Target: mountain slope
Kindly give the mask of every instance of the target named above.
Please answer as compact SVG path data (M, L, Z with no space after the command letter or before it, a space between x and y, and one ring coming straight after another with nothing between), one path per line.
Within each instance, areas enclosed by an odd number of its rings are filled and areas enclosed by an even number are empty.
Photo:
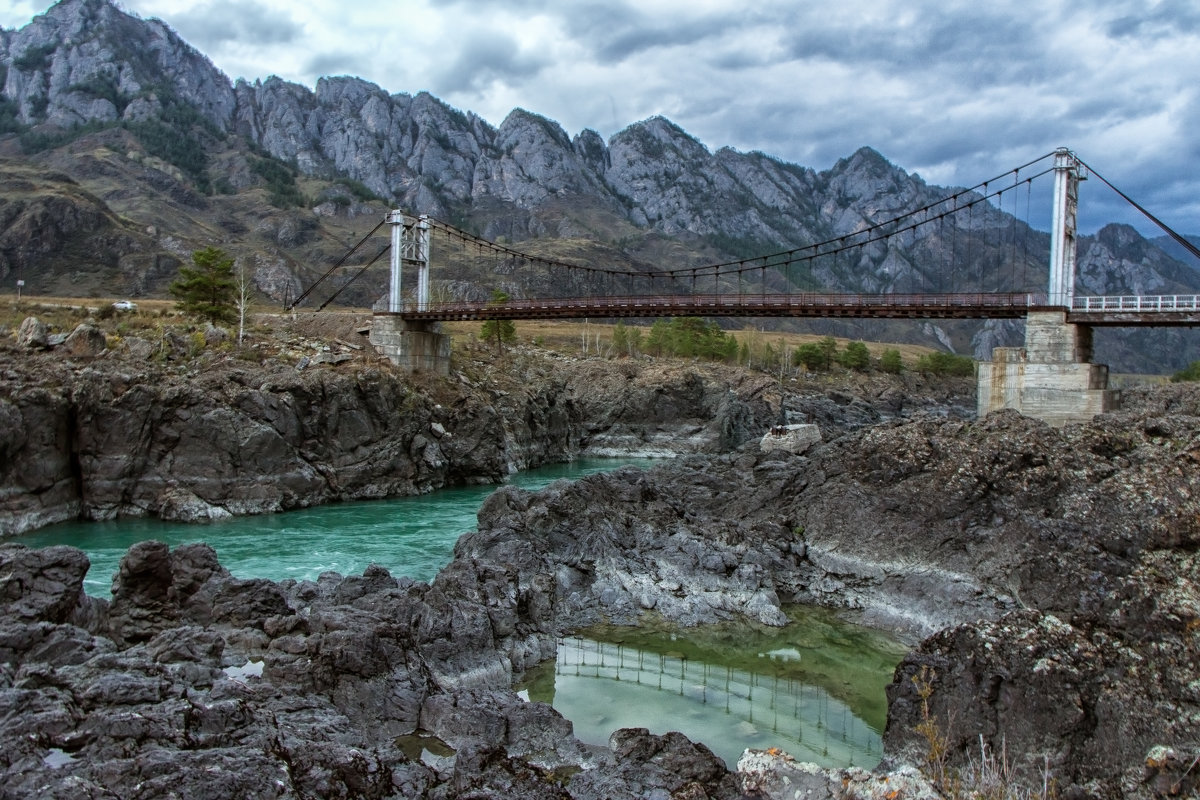
M393 94L355 77L322 78L314 90L275 78L235 84L161 22L130 17L108 0L62 0L19 31L0 31L0 180L18 181L23 170L62 172L89 196L75 216L121 230L75 289L118 294L162 293L176 263L200 247L217 243L238 257L262 292L278 302L294 296L395 207L436 216L485 237L521 243L519 249L642 270L695 266L739 259L841 237L945 197L954 190L927 184L866 147L820 172L761 154L709 148L664 117L634 123L605 142L593 130L571 137L555 121L517 108L497 127L426 94ZM977 209L846 254L766 277L772 292L793 288L838 291L912 291L1041 290L1046 284L1048 235L982 202ZM1113 228L1080 240L1080 291L1115 293L1200 291L1200 273L1176 262L1129 228ZM61 291L63 274L79 273L77 252L59 235L39 243L28 225L13 229L0 248L0 278L21 277L33 291ZM824 321L811 324L822 331L942 343L985 356L990 346L1018 341L1011 325L874 326ZM483 297L496 280L464 261L443 272L441 292ZM382 294L382 276L370 275L340 299L363 306ZM1161 363L1174 369L1183 353L1174 346ZM78 198L46 185L46 197ZM1098 337L1099 357L1105 357L1107 332ZM511 290L527 289L511 277Z

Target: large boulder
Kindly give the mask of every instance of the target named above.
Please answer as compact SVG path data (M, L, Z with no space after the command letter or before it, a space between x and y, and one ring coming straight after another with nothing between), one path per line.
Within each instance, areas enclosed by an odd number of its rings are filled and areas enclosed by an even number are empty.
M34 317L28 317L22 321L17 331L16 342L18 346L30 348L47 348L49 332L45 323Z
M82 322L67 336L62 346L67 354L74 357L96 357L105 351L107 344L104 333L97 328Z
M760 439L760 450L766 454L777 450L797 455L804 453L813 445L819 443L822 439L820 428L814 424L794 424L773 427Z
M0 616L10 621L66 623L86 599L82 583L90 565L87 555L75 548L59 546L33 550L23 545L4 544L0 546Z

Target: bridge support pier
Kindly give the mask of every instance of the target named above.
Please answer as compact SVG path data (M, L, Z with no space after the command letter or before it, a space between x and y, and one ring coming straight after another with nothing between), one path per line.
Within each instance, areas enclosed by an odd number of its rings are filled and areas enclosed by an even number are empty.
M1108 366L1092 364L1092 333L1090 327L1066 323L1065 312L1030 312L1026 322L1025 348L994 348L992 361L979 363L977 412L981 418L991 411L1010 408L1058 427L1074 422L1088 421L1095 415L1119 408L1119 393L1108 388Z
M439 332L439 323L405 320L398 315L387 313L376 313L373 318L369 340L378 352L408 372L425 371L447 376L450 370L450 352L451 336Z

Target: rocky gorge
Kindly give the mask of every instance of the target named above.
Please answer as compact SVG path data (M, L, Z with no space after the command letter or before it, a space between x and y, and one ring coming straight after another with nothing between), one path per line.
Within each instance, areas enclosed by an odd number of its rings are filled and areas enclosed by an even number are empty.
M1058 431L1008 412L976 422L957 412L954 391L905 381L785 388L790 416L818 422L826 440L800 455L758 452L756 437L779 415L779 384L768 377L720 367L513 353L502 369L468 351L450 381L402 377L362 359L311 365L214 361L134 367L119 356L83 361L6 350L4 355L4 519L36 524L58 514L154 514L201 518L500 478L508 469L595 449L676 445L682 456L650 471L624 469L531 493L503 487L479 511L479 531L460 540L453 561L428 585L370 568L362 575L276 583L230 577L207 546L138 545L125 556L108 601L83 595L86 558L74 549L0 546L0 734L5 797L744 797L953 796L983 747L1011 759L1014 786L1050 785L1062 797L1156 797L1194 792L1200 712L1195 549L1200 531L1200 394L1185 385L1126 390L1125 411ZM684 736L620 730L605 749L582 745L554 709L513 694L513 678L553 654L558 636L599 620L635 625L646 616L683 626L732 618L778 626L792 602L827 605L912 643L891 687L885 761L876 772L813 769L775 752L750 753L736 772Z
M527 345L500 358L466 336L450 381L404 375L350 341L366 320L352 315L333 319L324 335L303 336L305 324L271 320L288 343L259 335L257 344L281 352L247 360L171 325L114 336L107 351L94 320L75 326L99 336L99 349L75 356L67 346L50 352L34 342L0 349L0 537L64 520L147 516L193 521L306 507L327 502L418 494L451 485L498 483L511 472L578 457L619 454L660 456L729 450L757 437L778 417L781 402L778 382L762 374L719 365L585 359ZM818 421L831 431L918 412L963 413L965 387L913 377L884 381L862 378L857 386L828 392L817 377L787 394L790 414Z

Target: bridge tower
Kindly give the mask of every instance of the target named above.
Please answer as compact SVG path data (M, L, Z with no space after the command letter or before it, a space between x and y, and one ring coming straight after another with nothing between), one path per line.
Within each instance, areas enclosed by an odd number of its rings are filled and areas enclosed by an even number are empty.
M450 337L440 332L438 323L405 320L397 315L405 309L402 287L402 268L407 264L417 268L417 286L414 311L428 311L430 300L429 261L430 255L430 228L428 217L423 215L415 219L396 209L387 216L391 227L391 271L386 313L375 313L372 322L370 341L377 351L398 365L412 371L425 370L448 376L450 359Z
M1092 331L1090 327L1066 322L1073 304L1076 267L1076 215L1082 164L1067 148L1058 148L1055 154L1055 175L1047 310L1030 311L1026 317L1025 346L1021 348L994 348L992 362L980 362L978 374L977 409L980 418L997 409L1011 408L1059 427L1071 422L1087 421L1097 414L1118 408L1120 394L1108 388L1108 366L1092 364Z

